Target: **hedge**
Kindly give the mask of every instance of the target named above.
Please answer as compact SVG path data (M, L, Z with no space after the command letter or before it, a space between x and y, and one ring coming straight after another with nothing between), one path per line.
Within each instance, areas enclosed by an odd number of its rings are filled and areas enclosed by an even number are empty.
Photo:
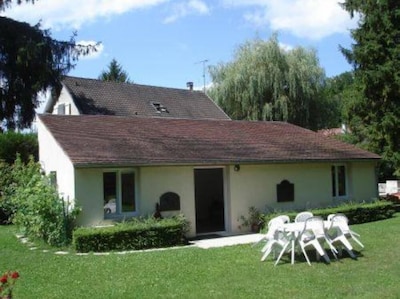
M336 207L320 209L314 209L310 210L315 216L319 216L326 219L329 214L342 213L346 215L349 220L349 224L358 224L375 221L391 218L395 212L395 208L392 202L381 200L370 203L350 203L341 205ZM273 218L279 215L284 214L289 216L292 222L295 218L295 217L299 211L292 211L290 212L276 212L264 214L265 223L267 223Z
M77 252L97 252L114 251L137 250L155 248L169 247L188 244L185 235L187 228L187 223L184 218L172 217L172 218L156 220L157 219L149 219L142 221L137 220L114 225L115 226L87 228L82 227L75 230L73 234L73 243L74 247Z

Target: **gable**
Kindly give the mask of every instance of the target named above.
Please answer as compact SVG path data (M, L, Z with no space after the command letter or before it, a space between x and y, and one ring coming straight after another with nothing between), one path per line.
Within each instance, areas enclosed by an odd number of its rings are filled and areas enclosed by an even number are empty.
M255 163L303 162L318 161L351 161L378 160L379 156L345 143L287 123L279 122L261 122L218 120L198 120L154 118L103 116L73 116L41 115L40 119L70 158L74 165L80 167L88 166L183 165Z

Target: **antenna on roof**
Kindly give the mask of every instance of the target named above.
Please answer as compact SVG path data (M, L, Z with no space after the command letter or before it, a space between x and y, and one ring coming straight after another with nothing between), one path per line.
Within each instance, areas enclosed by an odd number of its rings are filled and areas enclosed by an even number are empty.
M197 64L202 63L203 65L203 91L205 94L206 90L206 73L205 75L206 63L210 60L206 59L201 61L200 61L195 64Z

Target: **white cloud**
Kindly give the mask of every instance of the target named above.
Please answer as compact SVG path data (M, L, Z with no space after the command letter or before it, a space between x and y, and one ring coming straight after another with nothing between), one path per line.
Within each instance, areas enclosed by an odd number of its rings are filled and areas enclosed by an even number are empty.
M177 3L172 6L172 13L171 15L164 19L164 23L172 23L181 18L194 14L201 15L205 15L210 13L210 9L205 2L198 0L189 0L191 1Z
M66 27L78 29L82 24L95 21L98 18L109 18L113 16L122 14L135 9L139 9L154 6L170 0L83 0L39 0L34 5L26 4L15 6L1 14L15 19L35 24L40 20L43 28L61 29Z
M104 45L101 43L98 44L96 41L88 41L83 40L75 42L77 45L88 46L96 46L96 51L93 51L87 55L83 56L80 57L80 60L89 59L95 59L101 56L101 55L104 51Z
M337 0L234 0L222 0L222 5L230 7L248 7L249 10L244 14L244 18L249 22L259 27L270 26L271 30L289 32L297 37L313 39L320 39L336 33L348 33L348 29L356 27L357 18L352 20L347 12L340 7Z
M279 44L280 48L284 50L285 51L290 51L294 49L294 46L287 44L279 42Z

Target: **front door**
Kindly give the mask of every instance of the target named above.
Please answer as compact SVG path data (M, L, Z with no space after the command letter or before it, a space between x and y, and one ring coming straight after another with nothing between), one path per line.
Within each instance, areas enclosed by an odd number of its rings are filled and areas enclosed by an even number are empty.
M205 233L221 231L225 231L224 206L224 189L223 168L203 168L194 170L195 190L196 225L196 233Z

